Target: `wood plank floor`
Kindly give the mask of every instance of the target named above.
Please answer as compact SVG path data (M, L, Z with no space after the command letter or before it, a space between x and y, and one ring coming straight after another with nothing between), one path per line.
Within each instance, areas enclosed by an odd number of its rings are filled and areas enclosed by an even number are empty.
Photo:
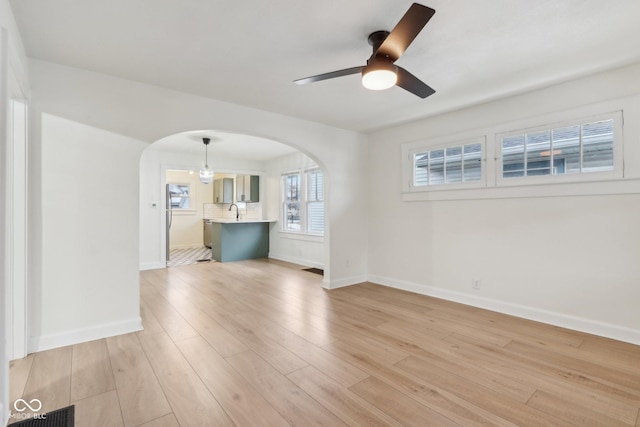
M302 271L299 266L267 260L254 260L234 263L209 263L141 272L141 310L145 331L37 353L11 363L11 400L39 398L43 404L41 412L76 404L76 426L343 426L640 426L640 347L368 283L330 291L321 289L321 276Z

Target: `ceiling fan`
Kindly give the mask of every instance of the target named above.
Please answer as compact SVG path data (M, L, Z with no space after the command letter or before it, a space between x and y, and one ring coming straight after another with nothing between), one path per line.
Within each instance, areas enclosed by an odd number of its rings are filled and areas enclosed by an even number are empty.
M373 48L373 52L366 65L349 68L295 80L294 82L300 85L354 74L362 73L362 83L366 88L374 90L384 90L396 85L408 91L421 98L425 98L436 92L430 87L405 69L394 64L404 52L435 13L434 9L415 3L413 3L391 32L382 30L371 33L368 38L368 42Z

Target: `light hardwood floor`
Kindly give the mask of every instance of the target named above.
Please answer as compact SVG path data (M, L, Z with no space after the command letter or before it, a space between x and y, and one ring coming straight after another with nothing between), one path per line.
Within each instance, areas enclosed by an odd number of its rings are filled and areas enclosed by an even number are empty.
M77 426L314 426L384 426L478 426L640 426L640 347L368 283L330 291L321 289L321 277L292 265L273 261L257 260L234 263L210 263L141 272L141 310L145 331L37 353L11 363L11 398L41 399L44 412L75 403Z

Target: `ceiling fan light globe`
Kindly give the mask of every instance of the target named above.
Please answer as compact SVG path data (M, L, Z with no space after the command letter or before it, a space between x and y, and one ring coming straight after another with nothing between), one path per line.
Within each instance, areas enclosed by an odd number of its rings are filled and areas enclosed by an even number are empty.
M391 64L385 64L381 66L377 65L365 67L362 73L362 83L365 88L372 90L384 90L395 86L397 82L397 68Z

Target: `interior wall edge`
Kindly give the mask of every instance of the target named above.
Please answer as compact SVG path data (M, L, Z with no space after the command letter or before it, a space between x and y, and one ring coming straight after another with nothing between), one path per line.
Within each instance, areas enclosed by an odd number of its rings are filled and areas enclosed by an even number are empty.
M633 329L594 320L541 309L489 298L480 297L469 294L452 291L434 286L375 275L368 276L368 282L397 289L446 300L521 318L612 339L640 345L640 329Z
M331 280L327 283L323 282L323 287L327 289L338 289L338 288L350 286L362 283L367 281L367 277L363 275L363 276L357 275L359 276L354 276L335 280Z

